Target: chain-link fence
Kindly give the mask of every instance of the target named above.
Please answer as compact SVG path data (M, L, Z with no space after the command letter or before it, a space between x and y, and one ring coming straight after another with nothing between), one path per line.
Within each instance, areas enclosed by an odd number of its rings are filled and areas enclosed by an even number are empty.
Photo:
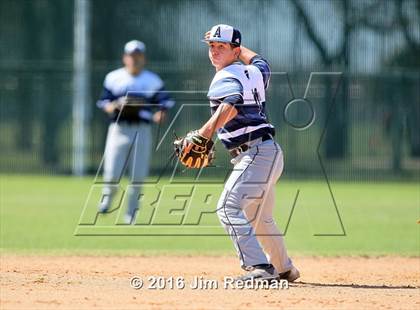
M265 1L117 1L91 1L91 103L87 110L88 127L86 132L88 172L95 173L100 164L107 130L107 118L95 105L105 74L119 66L122 48L125 42L135 38L144 41L147 46L148 68L159 74L177 102L167 122L160 128L154 127L155 146L164 138L160 148L154 151L151 174L169 173L173 129L180 135L201 125L211 114L205 94L214 73L207 58L207 47L200 42L201 35L212 25L221 22L235 25L242 31L244 44L257 51L270 61L273 72L267 102L270 119L277 129L277 138L286 154L285 174L290 177L323 177L323 168L328 175L348 180L363 179L418 178L420 171L420 80L418 57L420 34L415 25L419 19L417 1L387 2L379 1L372 19L367 18L363 1ZM0 5L0 133L0 172L70 174L72 167L73 29L73 1L36 0L32 1L1 0ZM219 145L216 167L206 172L211 177L222 176L230 165L228 155ZM343 18L352 23L350 27L340 29ZM403 23L398 24L399 12L403 12ZM304 130L298 129L309 123L313 116L313 122ZM306 100L290 102L304 97L306 89Z

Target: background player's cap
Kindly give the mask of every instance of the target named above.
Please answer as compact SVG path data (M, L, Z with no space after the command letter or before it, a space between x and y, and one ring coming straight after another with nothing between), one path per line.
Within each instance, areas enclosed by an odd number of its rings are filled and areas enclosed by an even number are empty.
M146 49L145 44L142 42L137 40L134 40L130 41L125 44L124 51L125 54L131 54L136 52L145 53Z
M223 24L219 24L212 27L210 31L210 37L211 38L202 40L204 42L219 42L230 43L234 45L239 46L241 45L241 34L239 30L231 26Z

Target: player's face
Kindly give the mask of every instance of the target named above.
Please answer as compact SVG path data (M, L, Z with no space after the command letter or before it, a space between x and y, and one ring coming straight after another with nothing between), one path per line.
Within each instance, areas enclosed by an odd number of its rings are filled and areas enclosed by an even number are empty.
M239 47L232 47L229 43L213 42L209 42L209 57L214 67L216 67L216 70L219 70L227 66L236 61L239 55Z
M123 58L123 62L125 67L129 73L133 75L137 75L143 68L145 64L145 58L143 53L142 53L134 52L136 53L128 54L124 54Z

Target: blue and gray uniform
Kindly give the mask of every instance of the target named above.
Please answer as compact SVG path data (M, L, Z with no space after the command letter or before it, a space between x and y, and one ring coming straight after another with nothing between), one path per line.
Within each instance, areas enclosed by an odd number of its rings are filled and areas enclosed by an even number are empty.
M221 141L228 149L232 149L246 142L268 135L274 136L275 132L274 128L268 121L266 113L265 90L268 86L271 72L268 64L264 59L257 55L252 60L250 66L245 66L239 63L235 63L218 72L212 82L207 96L210 100L211 104L212 113L216 112L218 105L222 102L229 103L235 106L239 114L222 128L218 130L218 136Z
M108 210L111 206L113 196L119 187L119 182L124 172L125 164L129 167L131 184L128 188L127 195L124 199L127 203L126 223L131 223L139 206L138 198L141 184L148 173L151 148L151 125L153 113L156 109L165 110L171 108L175 103L164 89L164 85L159 76L149 70L143 70L136 76L129 74L125 68L120 68L109 73L105 79L103 92L96 106L103 108L112 102L120 101L124 103L126 99L135 99L135 105L126 104L121 112L117 110L114 114L110 115L111 121L108 131L103 163L104 178L103 197L99 208L102 213Z
M127 96L136 99L143 104L138 109L138 113L123 113L120 115L119 122L136 123L150 123L153 115L153 110L155 107L163 110L173 107L174 102L165 91L163 82L158 75L148 70L143 70L138 76L133 76L127 72L125 68L121 68L111 72L106 76L102 93L97 105L101 108L113 101L117 101ZM119 113L117 112L110 116L112 121L116 121Z
M248 270L257 265L272 263L279 273L290 271L293 266L288 256L282 235L278 229L272 215L275 204L275 186L282 173L283 167L283 154L281 148L272 138L275 133L274 128L267 119L265 91L269 84L271 71L268 63L258 55L252 58L249 65L234 63L217 72L210 86L208 96L213 114L222 102L234 105L238 111L237 115L218 131L218 137L227 149L232 150L246 143L248 149L231 160L234 165L233 170L225 185L218 203L217 212L220 221L233 241L243 268Z

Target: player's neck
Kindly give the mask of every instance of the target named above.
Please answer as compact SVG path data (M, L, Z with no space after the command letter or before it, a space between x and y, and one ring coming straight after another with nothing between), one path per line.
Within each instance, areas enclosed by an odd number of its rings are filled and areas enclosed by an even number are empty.
M126 71L131 75L134 76L138 76L143 70L143 68L137 68L134 70L128 70L126 67Z
M215 67L216 71L217 72L235 63L236 61L236 60L223 66L219 66Z

